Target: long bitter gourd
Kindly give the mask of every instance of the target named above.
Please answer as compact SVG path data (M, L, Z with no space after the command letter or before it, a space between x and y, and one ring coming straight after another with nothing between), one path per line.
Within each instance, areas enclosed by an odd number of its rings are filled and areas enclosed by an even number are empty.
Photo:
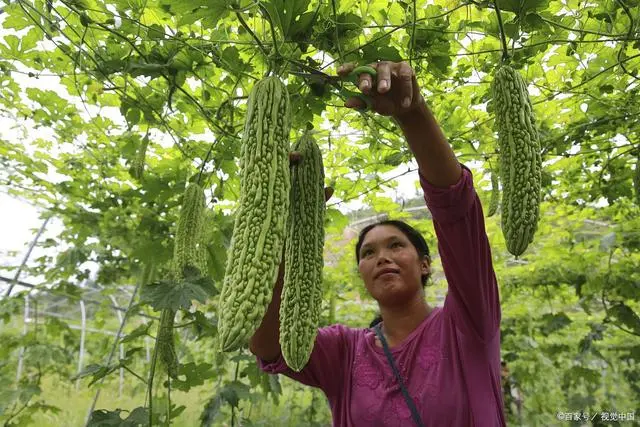
M299 372L307 363L314 345L320 316L322 297L322 286L325 204L323 163L320 149L310 134L304 134L292 150L302 154L302 162L291 170L291 185L290 208L286 236L284 282L280 312L280 344L285 362L293 370Z
M501 226L508 251L516 256L521 255L532 241L537 230L541 197L541 157L539 136L535 123L535 119L525 83L519 73L508 65L503 65L497 71L492 85L495 114L495 123L499 138L500 162L500 175L502 186Z
M220 298L219 317L219 343L222 351L230 351L243 346L258 327L271 299L283 250L286 220L288 216L290 191L289 151L290 109L289 97L285 86L276 76L263 79L255 84L249 96L246 120L242 141L240 197L234 220L234 226Z

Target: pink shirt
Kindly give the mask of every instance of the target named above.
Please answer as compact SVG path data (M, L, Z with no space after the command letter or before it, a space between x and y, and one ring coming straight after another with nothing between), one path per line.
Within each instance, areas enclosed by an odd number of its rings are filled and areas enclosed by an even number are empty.
M463 166L463 174L458 183L445 190L432 186L420 175L426 202L432 214L444 271L448 282L448 292L443 307L436 307L424 321L399 345L390 350L426 427L480 426L484 427L505 426L500 371L500 326L501 314L497 284L480 201L474 189L471 172ZM274 374L283 374L304 384L320 388L327 396L333 416L333 425L337 427L409 427L415 425L408 407L382 348L376 347L374 330L334 325L319 329L310 361L299 374L287 367L281 355L272 363L257 360L262 370Z

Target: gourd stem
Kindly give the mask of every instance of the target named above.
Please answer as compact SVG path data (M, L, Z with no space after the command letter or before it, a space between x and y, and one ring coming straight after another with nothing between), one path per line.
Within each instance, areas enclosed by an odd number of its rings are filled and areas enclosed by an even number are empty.
M500 9L498 4L498 0L494 0L494 5L496 10L499 27L500 30L501 42L503 53L502 61L505 62L509 59L508 53L508 49L505 32L504 28Z

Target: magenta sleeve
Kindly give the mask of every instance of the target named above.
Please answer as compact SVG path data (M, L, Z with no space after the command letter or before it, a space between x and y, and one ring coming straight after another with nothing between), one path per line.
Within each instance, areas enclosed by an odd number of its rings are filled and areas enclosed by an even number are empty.
M457 183L447 188L434 187L420 173L420 180L428 207L431 212L438 243L438 247L445 275L448 282L448 292L443 308L444 312L451 316L455 325L466 336L472 336L483 342L489 342L499 329L501 313L496 276L493 268L491 251L486 233L483 212L480 200L474 188L472 172L463 164L461 177Z
M350 329L342 325L332 325L327 327L319 328L311 355L307 364L300 372L296 372L288 367L281 353L274 362L266 362L258 358L258 366L265 372L272 374L282 374L303 384L322 389L328 397L337 395L341 390L344 384L344 380L350 361L350 357L354 336Z

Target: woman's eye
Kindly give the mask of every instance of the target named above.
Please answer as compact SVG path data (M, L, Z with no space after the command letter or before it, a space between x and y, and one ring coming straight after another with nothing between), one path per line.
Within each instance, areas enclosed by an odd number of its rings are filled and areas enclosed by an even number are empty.
M400 247L403 245L400 242L396 241L397 242L393 242L391 245L392 248Z

